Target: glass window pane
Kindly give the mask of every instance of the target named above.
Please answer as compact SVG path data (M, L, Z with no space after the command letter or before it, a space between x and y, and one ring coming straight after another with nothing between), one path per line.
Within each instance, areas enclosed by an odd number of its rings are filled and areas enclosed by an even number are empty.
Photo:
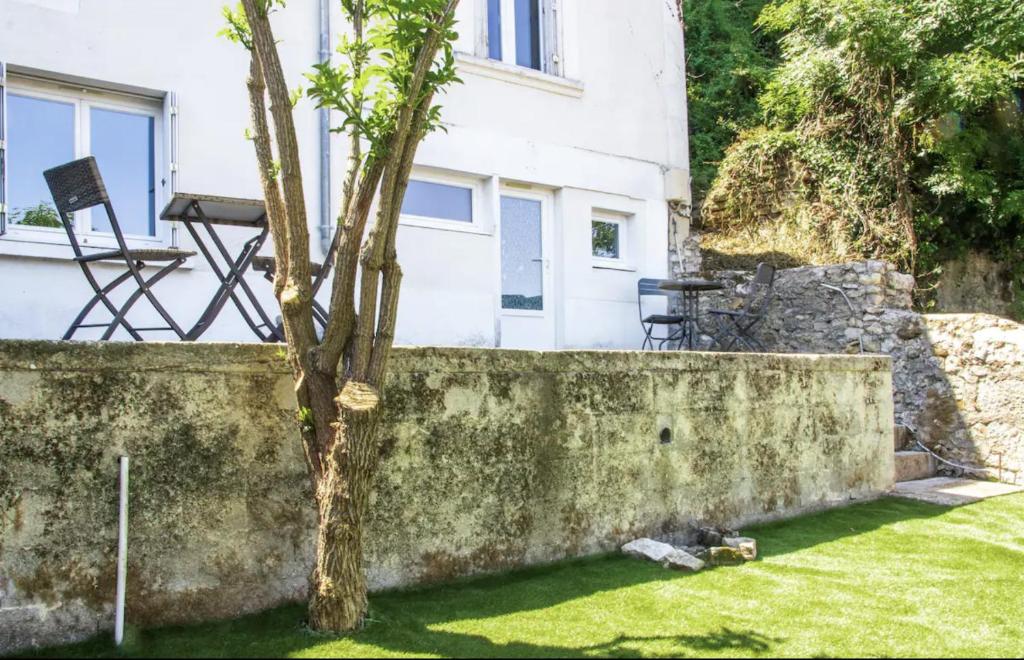
M126 234L155 236L155 180L154 139L155 119L150 116L93 107L90 112L91 151L96 160L122 231ZM92 213L92 227L94 231L108 232L113 231L103 209L94 209Z
M489 58L500 61L502 59L501 26L501 0L488 0L488 36Z
M473 218L472 188L441 184L423 181L411 180L405 195L402 208L402 214L472 223Z
M539 0L515 0L515 13L516 61L518 65L535 69L541 71L540 42L540 23Z
M8 93L8 166L9 222L25 226L62 227L43 175L43 171L75 159L75 110L72 104Z
M539 201L507 197L501 198L502 297L502 308L513 310L544 310L543 282L542 205Z
M616 259L620 258L620 226L618 223L595 220L592 223L592 250L593 256L603 258Z

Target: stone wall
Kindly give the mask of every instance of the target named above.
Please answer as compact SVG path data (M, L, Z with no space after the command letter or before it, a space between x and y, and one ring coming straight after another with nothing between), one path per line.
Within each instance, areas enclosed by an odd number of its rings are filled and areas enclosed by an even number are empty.
M897 406L897 420L912 428L921 442L952 462L981 468L973 474L1016 484L1024 484L1024 325L994 316L981 314L924 315L917 326L907 323L902 340L897 341L893 351L895 388L903 395Z
M888 352L887 346L902 321L900 312L910 312L913 303L912 295L915 284L912 276L901 273L888 262L874 260L825 266L805 267L778 271L775 287L776 299L758 333L759 338L769 350L786 353L832 353ZM704 296L702 301L704 308L728 308L735 305L736 287L752 279L752 273L737 271L715 272L715 277L729 284L725 290Z
M383 467L377 481L366 552L369 580L376 589L420 584L610 550L636 536L661 534L694 520L737 525L876 495L890 488L893 476L890 362L887 358L611 352L544 353L455 349L399 349L395 353L382 430ZM0 603L0 653L28 646L73 640L110 628L114 593L118 455L131 456L128 620L142 626L227 618L304 597L311 555L314 514L295 428L294 398L278 346L0 342Z
M913 279L883 261L867 261L818 267L806 267L779 271L776 283L777 296L758 335L769 351L792 353L882 353L894 358L894 404L897 421L919 432L917 439L946 459L975 469L969 473L1015 483L1024 483L1024 325L986 314L922 315L912 310ZM737 298L736 288L752 278L752 273L729 271L714 274L729 284L725 291L704 297L703 307L728 308Z

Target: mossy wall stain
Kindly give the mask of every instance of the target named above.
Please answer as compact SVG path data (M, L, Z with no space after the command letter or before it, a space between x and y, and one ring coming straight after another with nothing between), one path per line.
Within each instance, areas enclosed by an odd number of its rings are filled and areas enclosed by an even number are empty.
M372 501L365 560L373 588L408 586L609 550L635 537L670 531L696 519L731 524L785 514L887 489L891 480L891 426L879 428L889 379L876 373L889 365L878 359L579 352L544 353L433 348L396 350L381 427L381 468ZM90 633L111 621L117 522L117 457L131 456L129 615L135 624L154 625L231 617L304 597L313 548L315 514L288 393L291 378L272 346L0 342L0 378L11 386L0 391L0 584L14 584L3 608L43 607L48 613L23 639L58 643ZM661 425L671 426L672 442L661 444Z

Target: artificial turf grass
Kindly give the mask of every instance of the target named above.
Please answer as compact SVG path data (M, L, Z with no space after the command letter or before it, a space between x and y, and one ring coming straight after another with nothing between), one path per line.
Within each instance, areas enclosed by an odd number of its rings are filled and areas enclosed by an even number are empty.
M205 656L382 657L459 656L463 657L712 656L1024 656L1024 495L1015 495L954 509L890 498L745 530L759 540L761 559L743 566L683 575L618 555L584 560L420 590L378 594L371 597L371 620L364 632L345 638L317 637L301 630L302 606L285 607L235 621L137 633L122 655L112 649L109 638L49 651L49 655L81 657L127 655L156 657Z

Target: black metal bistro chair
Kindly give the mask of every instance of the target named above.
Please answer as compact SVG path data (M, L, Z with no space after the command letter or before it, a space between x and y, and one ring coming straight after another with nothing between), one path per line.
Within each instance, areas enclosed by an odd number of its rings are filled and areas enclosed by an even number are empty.
M181 266L196 253L172 249L128 249L94 157L87 157L45 171L44 175L74 253L74 259L80 266L94 294L72 323L62 339L68 340L81 328L107 328L100 339L109 340L118 327L122 327L135 341L143 341L141 331L172 331L181 339L186 339L186 334L156 298L151 289L156 283ZM109 219L118 249L88 254L83 253L75 233L73 214L78 211L102 205ZM167 325L156 327L133 327L125 317L143 295ZM92 264L100 262L122 261L127 269L102 287L91 269ZM134 280L136 290L118 307L109 298L115 289L129 280ZM112 316L112 320L106 323L85 323L86 318L97 304L102 304ZM150 262L167 263L148 279L141 274Z
M687 319L684 315L656 314L644 315L644 299L650 297L659 297L672 298L676 296L673 292L660 288L661 279L641 278L638 283L638 306L641 322L645 335L643 350L654 349L654 343L658 342L658 350L662 349L666 343L680 340L683 335L683 324ZM667 336L662 337L654 336L655 327L666 327Z
M717 331L714 337L716 345L726 351L733 349L738 343L753 351L766 352L765 347L753 332L763 320L769 307L775 296L774 283L776 270L770 264L760 263L757 268L754 279L750 283L740 286L741 296L737 310L712 309L707 312L717 323Z
M313 313L314 319L324 332L328 323L329 312L315 298L322 286L326 282L334 264L341 232L340 228L336 230L323 264L315 262L310 262L310 272L312 277ZM253 259L253 270L263 273L265 279L273 284L276 273L276 257L270 256L258 256ZM280 339L284 339L283 325L279 324L276 331Z

